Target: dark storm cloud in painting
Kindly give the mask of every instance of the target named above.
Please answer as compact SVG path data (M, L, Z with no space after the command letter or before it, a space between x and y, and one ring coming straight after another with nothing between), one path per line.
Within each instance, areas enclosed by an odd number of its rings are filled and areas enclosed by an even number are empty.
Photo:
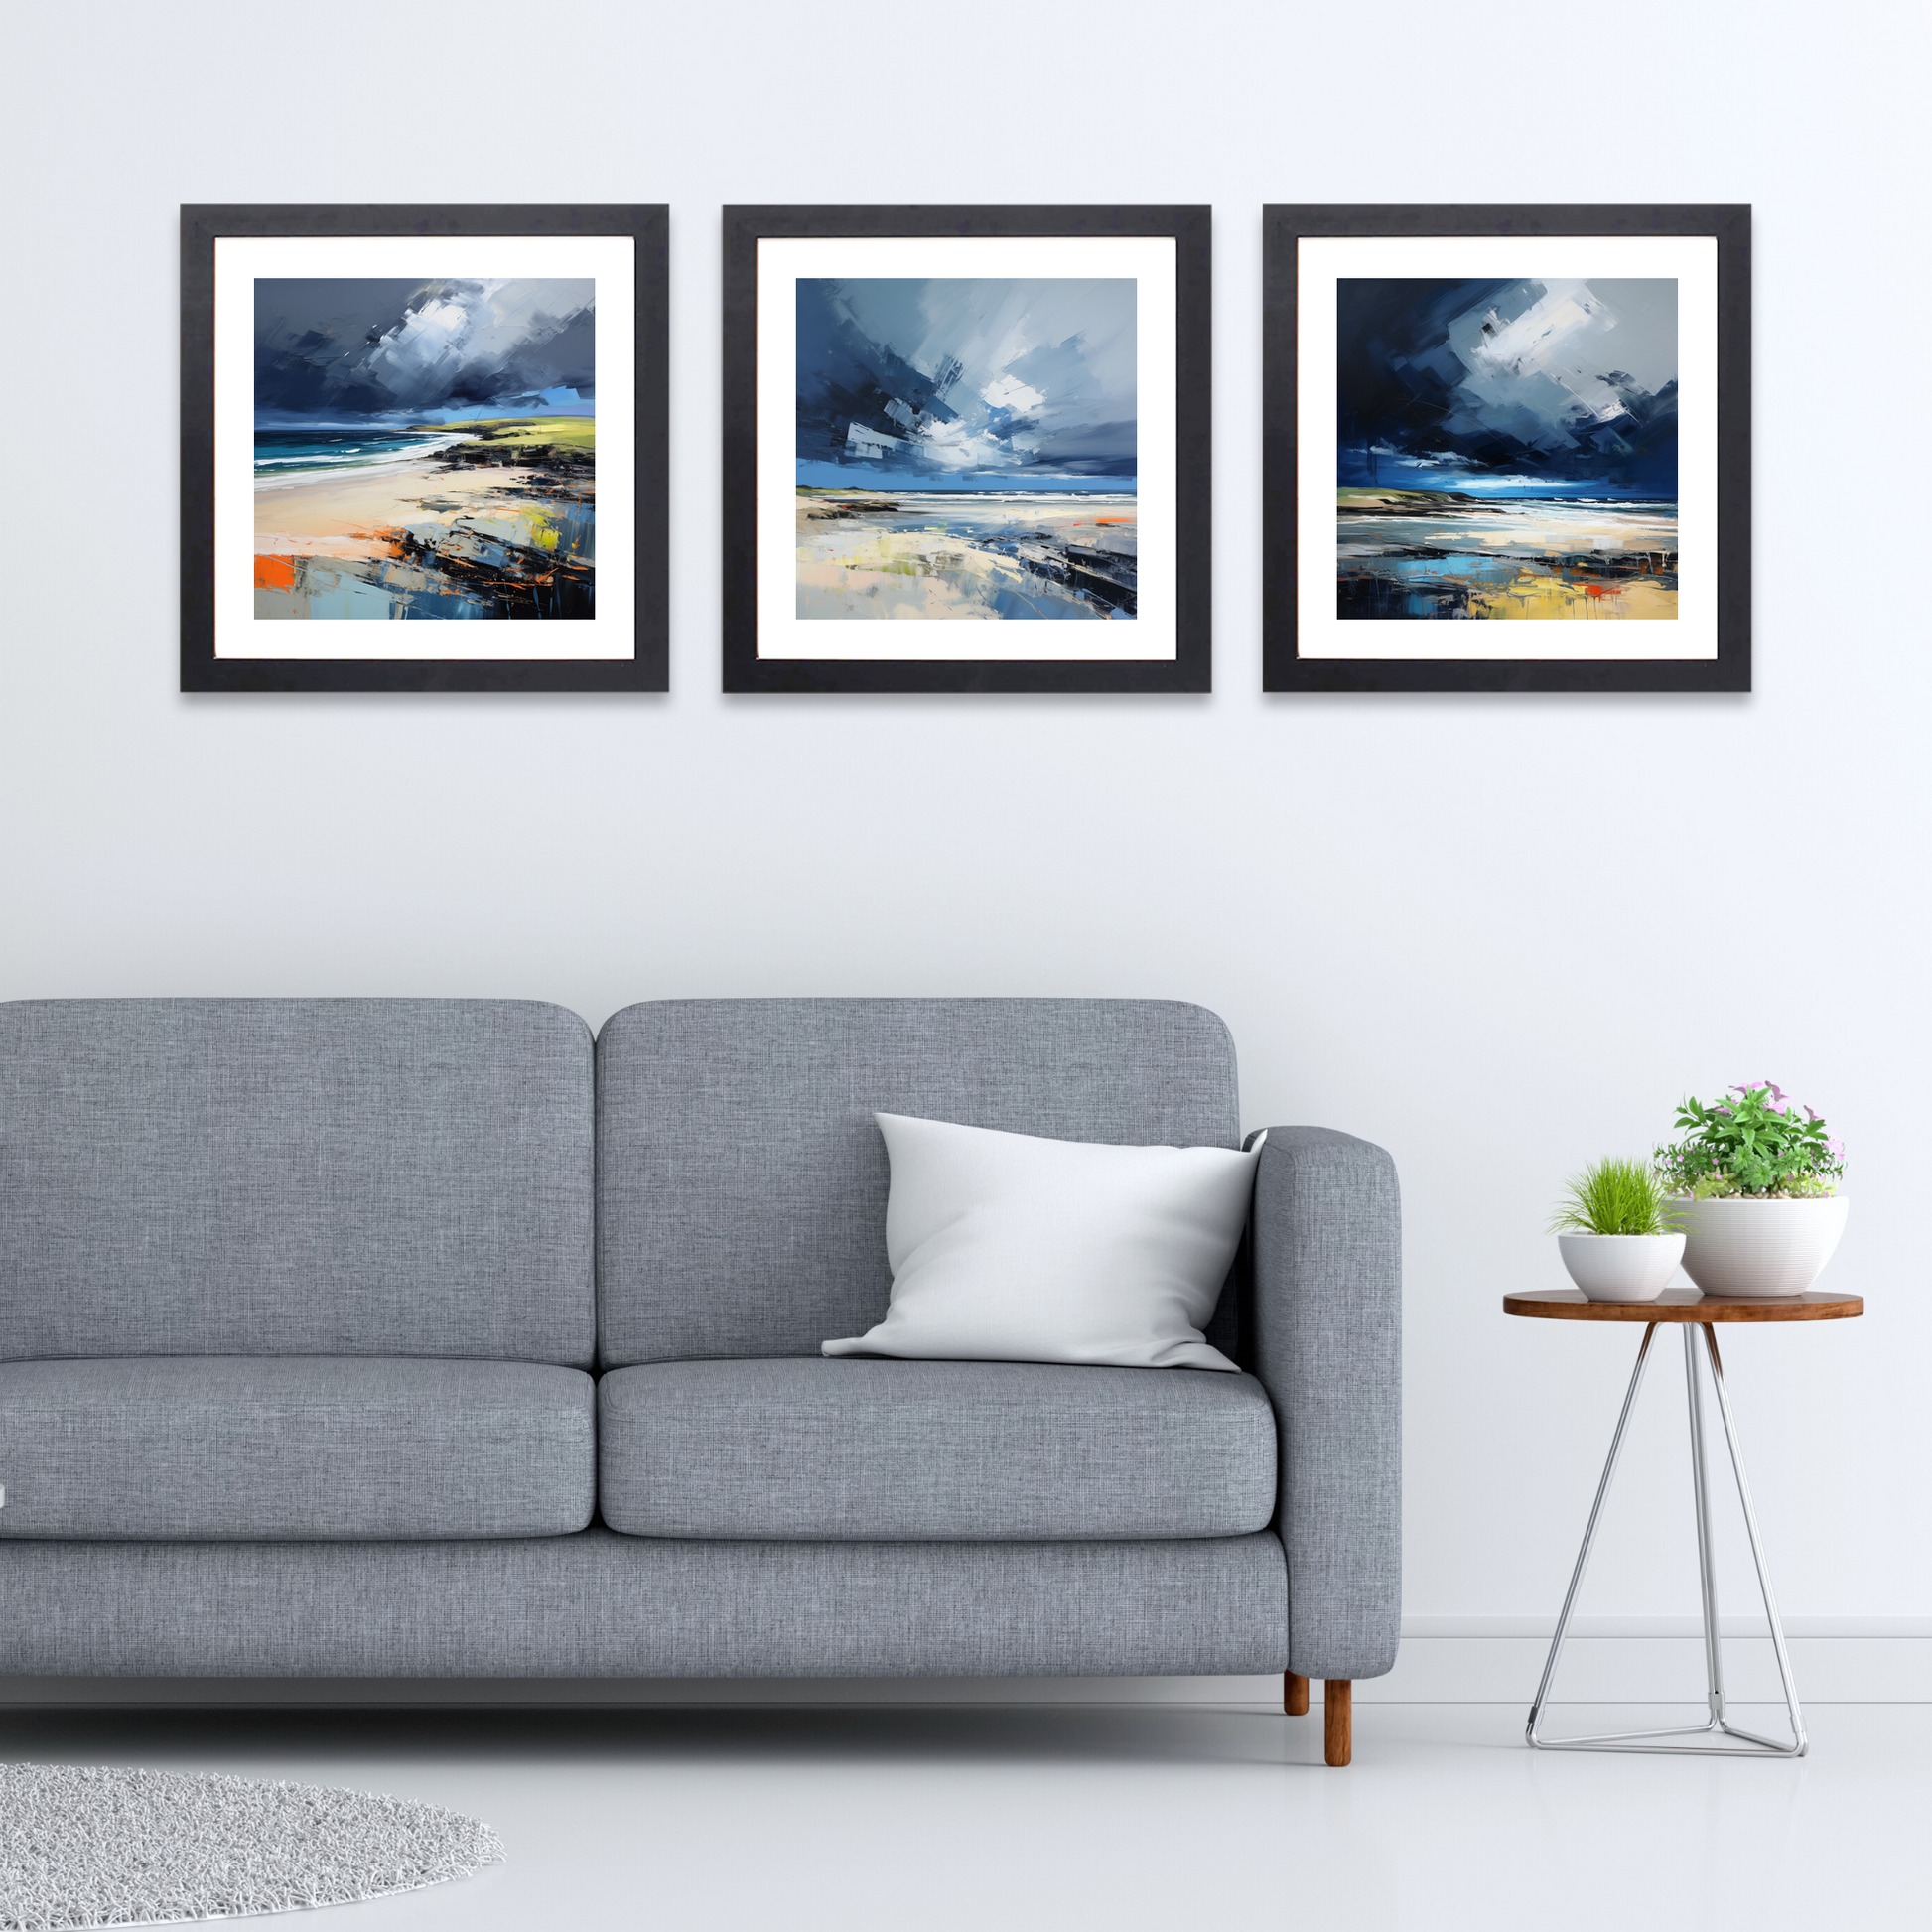
M1670 279L1343 279L1337 282L1338 484L1430 488L1532 487L1672 498L1677 492L1677 283Z
M587 402L594 392L595 322L594 283L588 279L440 280L258 278L255 284L255 400L264 415L377 417L484 407L541 407L547 392L574 391Z
M1131 279L925 278L824 279L798 279L796 441L799 484L835 485L870 471L887 487L1064 490L1083 485L1132 490L1138 467L1137 283Z

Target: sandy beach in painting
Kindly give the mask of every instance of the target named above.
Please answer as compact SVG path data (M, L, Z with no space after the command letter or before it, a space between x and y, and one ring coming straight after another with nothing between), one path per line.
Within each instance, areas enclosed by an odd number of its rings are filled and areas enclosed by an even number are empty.
M339 558L390 556L398 533L433 522L448 530L459 516L489 512L499 505L499 484L519 485L535 472L449 475L430 463L400 464L376 474L354 472L307 474L255 484L256 553L258 557L297 554Z
M1338 490L1337 615L1344 618L1668 620L1678 616L1677 506L1674 501L1521 497L1488 501L1455 492L1356 488Z
M802 619L1133 619L1137 591L1136 498L1124 492L975 492L839 490L801 487L797 493L797 616Z
M303 468L265 468L255 481L255 604L259 618L591 617L594 609L594 432L589 418L551 420L503 419L420 437L423 453Z

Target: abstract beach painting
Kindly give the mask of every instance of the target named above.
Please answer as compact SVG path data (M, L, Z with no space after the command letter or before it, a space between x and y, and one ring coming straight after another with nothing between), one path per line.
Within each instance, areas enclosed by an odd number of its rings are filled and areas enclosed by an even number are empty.
M1748 691L1751 685L1751 210L1748 205L1315 205L1264 207L1263 676L1266 691Z
M254 595L257 620L593 620L596 614L597 285L594 278L403 276L399 277L256 277L254 285Z
M183 691L662 691L668 687L668 208L662 205L185 205L182 210L181 677Z
M795 281L796 618L807 621L870 620L1124 622L1137 619L1138 285L1133 277L799 277Z
M1679 612L1678 480L1679 300L1676 278L1553 275L1429 279L1340 276L1335 283L1336 618L1345 621L1676 620Z
M1210 210L1200 206L774 206L725 208L724 678L726 691L1006 692L1197 691L1210 687Z

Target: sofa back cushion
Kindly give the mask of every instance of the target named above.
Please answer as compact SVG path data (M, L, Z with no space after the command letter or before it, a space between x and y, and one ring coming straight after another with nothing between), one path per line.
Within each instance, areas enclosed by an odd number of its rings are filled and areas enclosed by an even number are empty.
M510 1359L588 1367L594 1350L591 1036L583 1021L563 1008L533 1002L410 1000L74 1000L0 1004L0 1355L11 1359L213 1354L411 1355Z
M1114 1143L1236 1146L1239 1126L1233 1046L1223 1022L1202 1008L1171 1001L989 1000L747 1000L650 1002L613 1015L598 1037L599 1359L607 1367L679 1359L816 1355L823 1339L863 1332L886 1314L892 1279L884 1234L890 1169L875 1110L1052 1138Z

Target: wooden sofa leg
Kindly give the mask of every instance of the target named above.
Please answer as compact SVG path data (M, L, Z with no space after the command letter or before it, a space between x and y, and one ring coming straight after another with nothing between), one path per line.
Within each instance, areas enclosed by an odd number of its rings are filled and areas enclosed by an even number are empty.
M1337 1767L1349 1765L1352 1755L1352 1680L1324 1680L1324 1757L1327 1765Z
M1299 1717L1308 1715L1310 1707L1310 1680L1306 1677L1291 1672L1284 1675L1284 1710L1287 1715Z

